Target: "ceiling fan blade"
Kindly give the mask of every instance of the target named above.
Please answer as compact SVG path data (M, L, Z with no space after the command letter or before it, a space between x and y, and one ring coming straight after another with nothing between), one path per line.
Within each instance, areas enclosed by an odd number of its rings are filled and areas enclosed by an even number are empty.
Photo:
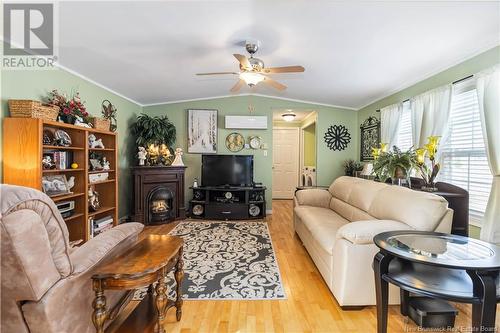
M234 74L240 74L237 72L210 72L208 73L197 73L195 74L199 76L210 75L217 75Z
M268 74L281 73L285 73L304 72L305 70L305 68L301 66L286 66L282 67L274 67L266 68L262 69L262 72Z
M232 92L236 92L240 90L245 84L245 81L241 80L243 79L238 79L240 80L229 90Z
M278 90L282 91L286 89L288 87L268 77L265 77L264 81L263 82L269 85Z
M242 68L248 70L252 70L252 66L249 61L247 57L243 55L239 54L233 54L233 55L239 62Z

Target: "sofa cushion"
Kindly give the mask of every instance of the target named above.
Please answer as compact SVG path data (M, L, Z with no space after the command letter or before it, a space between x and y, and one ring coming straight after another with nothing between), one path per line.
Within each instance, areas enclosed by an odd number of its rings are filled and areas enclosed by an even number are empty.
M374 199L368 213L378 219L382 219L393 220L403 222L417 230L427 231L431 231L435 230L439 223L447 212L448 204L444 198L430 193L416 191L406 188L398 186L389 186L380 190L378 195Z
M364 179L345 176L343 176L336 179L329 188L329 190L333 197L338 199L365 212L369 209L374 199L378 194L380 190L389 186L389 185L382 183Z
M360 209L335 197L332 197L330 204L330 209L331 209L346 219L350 221L371 220L375 218L367 213L367 212Z
M324 208L308 206L299 206L294 209L295 213L300 219L305 226L311 233L313 238L320 244L322 248L330 254L332 254L338 228L350 222L341 216L328 208Z
M372 244L374 236L380 233L388 231L405 230L410 230L413 228L408 225L401 222L390 220L368 220L364 221L359 221L350 223L341 227L337 232L336 238L339 239L343 238L354 244Z
M298 204L303 205L321 207L328 208L332 196L328 191L320 189L307 189L305 190L301 190L296 192L295 196Z
M57 269L62 278L67 276L72 272L72 267L69 255L69 234L66 224L53 201L47 195L40 191L29 188L18 186L1 184L0 187L1 196L0 205L0 216L6 216L16 211L25 209L33 211L39 215L45 226L50 244L52 258ZM21 219L18 223L24 223Z

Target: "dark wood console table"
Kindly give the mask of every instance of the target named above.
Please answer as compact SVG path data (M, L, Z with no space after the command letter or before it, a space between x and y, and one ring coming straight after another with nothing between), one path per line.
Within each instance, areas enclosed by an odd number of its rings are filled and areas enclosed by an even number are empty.
M374 242L381 249L374 258L373 267L375 276L377 307L377 333L387 333L388 289L388 282L401 288L401 301L402 313L405 314L409 292L424 296L452 301L472 304L472 328L474 332L495 332L496 305L500 298L500 292L498 279L500 271L500 247L484 242L466 237L448 234L417 231L396 231L380 233L374 237Z
M150 326L135 328L135 332L147 332L152 331L160 333L164 332L164 320L168 309L175 306L177 322L181 319L182 313L181 283L184 275L183 270L182 250L183 242L182 238L157 234L153 234L140 241L127 252L115 260L103 265L92 277L93 287L95 298L92 305L94 309L92 319L97 333L104 333L104 325L107 320L113 320L118 314L113 311L109 312L106 306L106 299L104 295L104 290L128 290L123 299L130 299L137 288L149 287L147 296L128 318L133 317L135 312L141 311L144 302L152 302L155 310L150 318L143 318L144 324ZM168 272L175 267L175 275L177 297L175 301L167 299L167 289L165 278ZM155 292L153 297L153 287Z

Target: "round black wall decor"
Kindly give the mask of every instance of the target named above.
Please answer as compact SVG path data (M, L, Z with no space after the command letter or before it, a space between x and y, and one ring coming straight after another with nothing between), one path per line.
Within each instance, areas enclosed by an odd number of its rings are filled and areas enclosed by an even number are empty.
M351 139L351 136L346 127L342 125L331 125L328 129L324 136L325 142L329 148L329 149L334 150L342 151L346 148Z

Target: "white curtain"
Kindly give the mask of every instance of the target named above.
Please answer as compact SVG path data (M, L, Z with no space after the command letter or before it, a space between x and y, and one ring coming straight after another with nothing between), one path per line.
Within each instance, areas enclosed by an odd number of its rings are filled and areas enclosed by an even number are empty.
M493 243L500 244L500 65L476 75L476 87L478 98L483 136L485 141L486 151L491 172L493 176L493 182L488 202L485 213L480 236L482 240Z
M381 143L388 143L388 148L391 149L395 145L397 145L397 137L400 120L402 112L402 103L394 104L381 109Z
M426 142L428 137L433 135L442 137L441 141L446 140L447 130L447 125L450 113L452 90L452 84L443 86L414 97L411 100L412 132L412 138L415 147L422 147Z

